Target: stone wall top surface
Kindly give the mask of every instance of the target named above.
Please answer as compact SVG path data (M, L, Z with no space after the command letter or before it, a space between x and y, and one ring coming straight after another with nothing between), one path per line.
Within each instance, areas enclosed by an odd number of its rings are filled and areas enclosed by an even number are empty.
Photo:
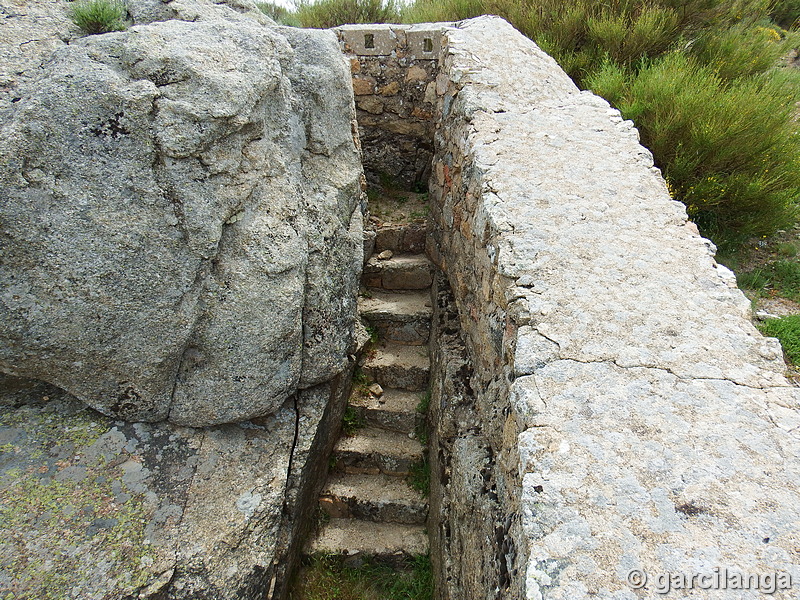
M638 132L601 98L579 90L549 57L500 18L482 17L446 30L443 69L456 91L444 99L444 119L450 111L462 122L461 149L480 194L476 213L469 216L469 230L484 240L485 251L505 285L509 331L515 331L514 372L511 394L517 423L523 519L528 546L526 589L528 599L640 598L657 591L659 573L711 573L715 567L752 574L789 573L800 585L799 390L787 382L779 343L761 336L749 320L749 306L730 271L713 261L714 248L687 219L683 205L672 200L650 153L638 143ZM757 598L759 591L694 590L692 598ZM643 591L625 581L631 569L641 569L651 577ZM791 589L773 597L793 598Z

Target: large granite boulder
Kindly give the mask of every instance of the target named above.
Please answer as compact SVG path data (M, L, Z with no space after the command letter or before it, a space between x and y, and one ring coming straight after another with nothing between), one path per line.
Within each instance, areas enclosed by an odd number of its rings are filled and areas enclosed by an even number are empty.
M349 71L332 32L269 27L247 5L237 11L223 4L177 0L168 4L175 18L132 27L128 31L73 39L69 45L58 44L40 70L17 86L0 111L0 333L0 371L42 380L61 387L104 414L132 421L168 421L193 426L234 422L274 413L294 392L330 380L345 368L356 315L355 302L361 259L361 169L353 125L354 113Z

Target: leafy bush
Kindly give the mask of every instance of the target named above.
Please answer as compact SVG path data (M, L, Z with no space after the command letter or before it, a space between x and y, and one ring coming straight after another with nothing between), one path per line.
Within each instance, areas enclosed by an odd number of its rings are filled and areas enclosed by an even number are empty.
M608 61L585 82L589 87L609 100L638 125L643 143L653 152L674 196L686 204L688 213L698 225L720 245L737 244L749 236L770 234L793 223L797 215L797 202L800 195L800 139L791 113L798 93L776 78L765 76L742 78L725 82L711 67L699 65L685 54L674 52L649 62L635 72Z
M487 13L487 4L485 0L419 0L405 7L402 14L403 22L412 23L455 21L476 17Z
M430 20L455 20L488 13L501 15L556 59L564 70L579 84L607 57L621 65L634 65L644 58L654 58L678 46L684 47L706 31L723 31L737 23L743 29L756 27L768 16L769 0L607 0L601 3L594 0L577 0L568 3L561 0L419 0L404 15L411 21Z
M800 315L793 315L775 319L769 319L758 326L764 335L778 338L789 361L795 365L800 365Z
M126 21L127 15L127 9L123 3L116 0L80 0L70 10L70 19L82 30L88 34L98 34L125 30L128 25Z
M298 0L295 16L304 27L317 28L330 28L345 24L366 23L380 23L397 22L401 19L395 0Z
M710 66L723 80L763 73L774 67L780 57L788 51L788 38L784 37L776 27L755 26L739 23L727 29L713 29L703 33L691 44L690 51L701 63Z

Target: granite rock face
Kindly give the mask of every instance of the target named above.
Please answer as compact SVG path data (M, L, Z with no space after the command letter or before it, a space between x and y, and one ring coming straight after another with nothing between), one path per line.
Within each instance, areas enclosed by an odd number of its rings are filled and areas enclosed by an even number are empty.
M129 598L160 600L255 600L286 597L288 577L301 548L324 477L325 457L336 439L348 392L347 377L304 390L267 418L203 428L182 427L169 423L129 423L101 415L61 390L43 383L0 376L0 591L4 597L47 600Z
M133 27L127 31L80 38L44 57L40 74L16 82L16 102L4 105L0 127L0 282L0 321L0 369L10 374L49 381L107 415L137 421L169 421L194 426L239 421L275 412L295 391L328 381L345 368L355 320L355 297L362 258L361 169L353 125L354 112L348 67L331 32L268 27L246 2L234 9L225 5L177 0L168 4L176 18Z

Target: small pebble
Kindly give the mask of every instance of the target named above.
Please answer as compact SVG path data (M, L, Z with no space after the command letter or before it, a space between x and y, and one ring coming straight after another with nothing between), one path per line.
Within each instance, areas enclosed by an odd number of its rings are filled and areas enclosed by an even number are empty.
M380 396L385 392L380 384L375 383L368 388L369 392L375 396Z
M390 250L385 250L380 253L379 253L377 258L380 260L387 260L393 257L393 252Z

